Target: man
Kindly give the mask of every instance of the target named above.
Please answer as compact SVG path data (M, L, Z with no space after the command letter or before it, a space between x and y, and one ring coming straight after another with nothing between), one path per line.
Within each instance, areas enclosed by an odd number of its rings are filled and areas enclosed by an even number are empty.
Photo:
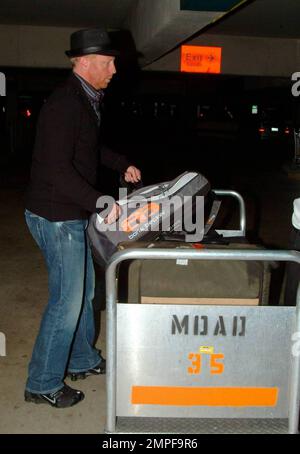
M49 278L49 297L31 359L25 393L25 401L37 403L46 403L59 408L75 405L84 398L84 394L64 384L65 374L84 378L89 375L105 373L105 361L98 350L93 347L94 329L92 302L94 291L94 272L91 254L85 235L89 214L96 211L96 201L102 195L95 188L99 154L101 164L123 173L127 182L138 182L141 177L140 171L128 163L124 157L113 152L100 143L99 132L101 117L99 106L103 93L116 71L114 62L117 53L112 47L108 34L100 28L76 31L71 36L71 49L65 52L72 62L73 71L66 83L53 93L42 108L38 122L29 189L27 194L25 215L28 226L46 261ZM115 222L119 215L119 206L115 204L106 218L107 223Z

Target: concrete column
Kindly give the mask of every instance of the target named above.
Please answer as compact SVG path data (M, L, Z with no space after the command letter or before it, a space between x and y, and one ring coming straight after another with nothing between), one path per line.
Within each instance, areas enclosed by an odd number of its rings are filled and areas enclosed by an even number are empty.
M134 39L138 51L146 56L141 61L142 65L152 61L164 53L172 49L177 44L186 39L225 13L221 12L184 11L180 10L180 0L139 0L134 7L129 15L127 20L124 24L126 28L130 29Z

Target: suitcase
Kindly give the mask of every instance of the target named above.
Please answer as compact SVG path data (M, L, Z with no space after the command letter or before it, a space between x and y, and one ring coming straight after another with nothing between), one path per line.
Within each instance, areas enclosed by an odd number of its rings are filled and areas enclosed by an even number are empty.
M158 239L163 231L177 232L184 236L184 241L199 241L212 225L217 214L220 202L216 201L210 189L210 184L204 176L196 172L184 172L183 174L171 181L142 188L134 192L118 201L122 211L121 215L116 223L109 225L104 223L104 218L96 213L91 216L88 227L87 232L94 258L98 264L104 267L121 242L128 241L134 242L141 241L153 241ZM194 231L186 229L185 226L197 226ZM202 222L198 221L198 217Z
M208 305L212 304L229 305L267 305L269 300L270 268L267 263L251 261L191 260L134 260L121 264L119 272L119 301L133 303L168 304L203 304ZM192 244L164 241L153 243L140 242L133 244L128 242L120 244L118 249L122 250L134 247L177 248L217 249L257 249L256 245L249 245L241 238L242 243L229 243L228 245Z

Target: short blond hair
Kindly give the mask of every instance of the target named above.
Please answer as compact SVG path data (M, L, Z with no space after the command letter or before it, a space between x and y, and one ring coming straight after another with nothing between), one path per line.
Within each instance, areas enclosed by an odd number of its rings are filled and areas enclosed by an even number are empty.
M79 57L72 57L71 59L70 57L70 61L73 69L74 68L75 68L79 60Z
M71 64L73 69L74 68L75 68L81 57L84 57L90 60L94 59L97 56L94 54L89 54L87 55L74 57L70 58Z

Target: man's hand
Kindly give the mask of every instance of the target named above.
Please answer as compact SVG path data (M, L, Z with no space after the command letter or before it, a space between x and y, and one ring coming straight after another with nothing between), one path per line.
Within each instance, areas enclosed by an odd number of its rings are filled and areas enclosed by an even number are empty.
M126 171L124 175L125 181L131 183L138 183L141 179L141 171L137 168L134 166L129 166Z
M105 223L107 224L111 224L115 222L119 218L121 214L121 210L120 206L116 203L115 202L111 210L104 220Z

